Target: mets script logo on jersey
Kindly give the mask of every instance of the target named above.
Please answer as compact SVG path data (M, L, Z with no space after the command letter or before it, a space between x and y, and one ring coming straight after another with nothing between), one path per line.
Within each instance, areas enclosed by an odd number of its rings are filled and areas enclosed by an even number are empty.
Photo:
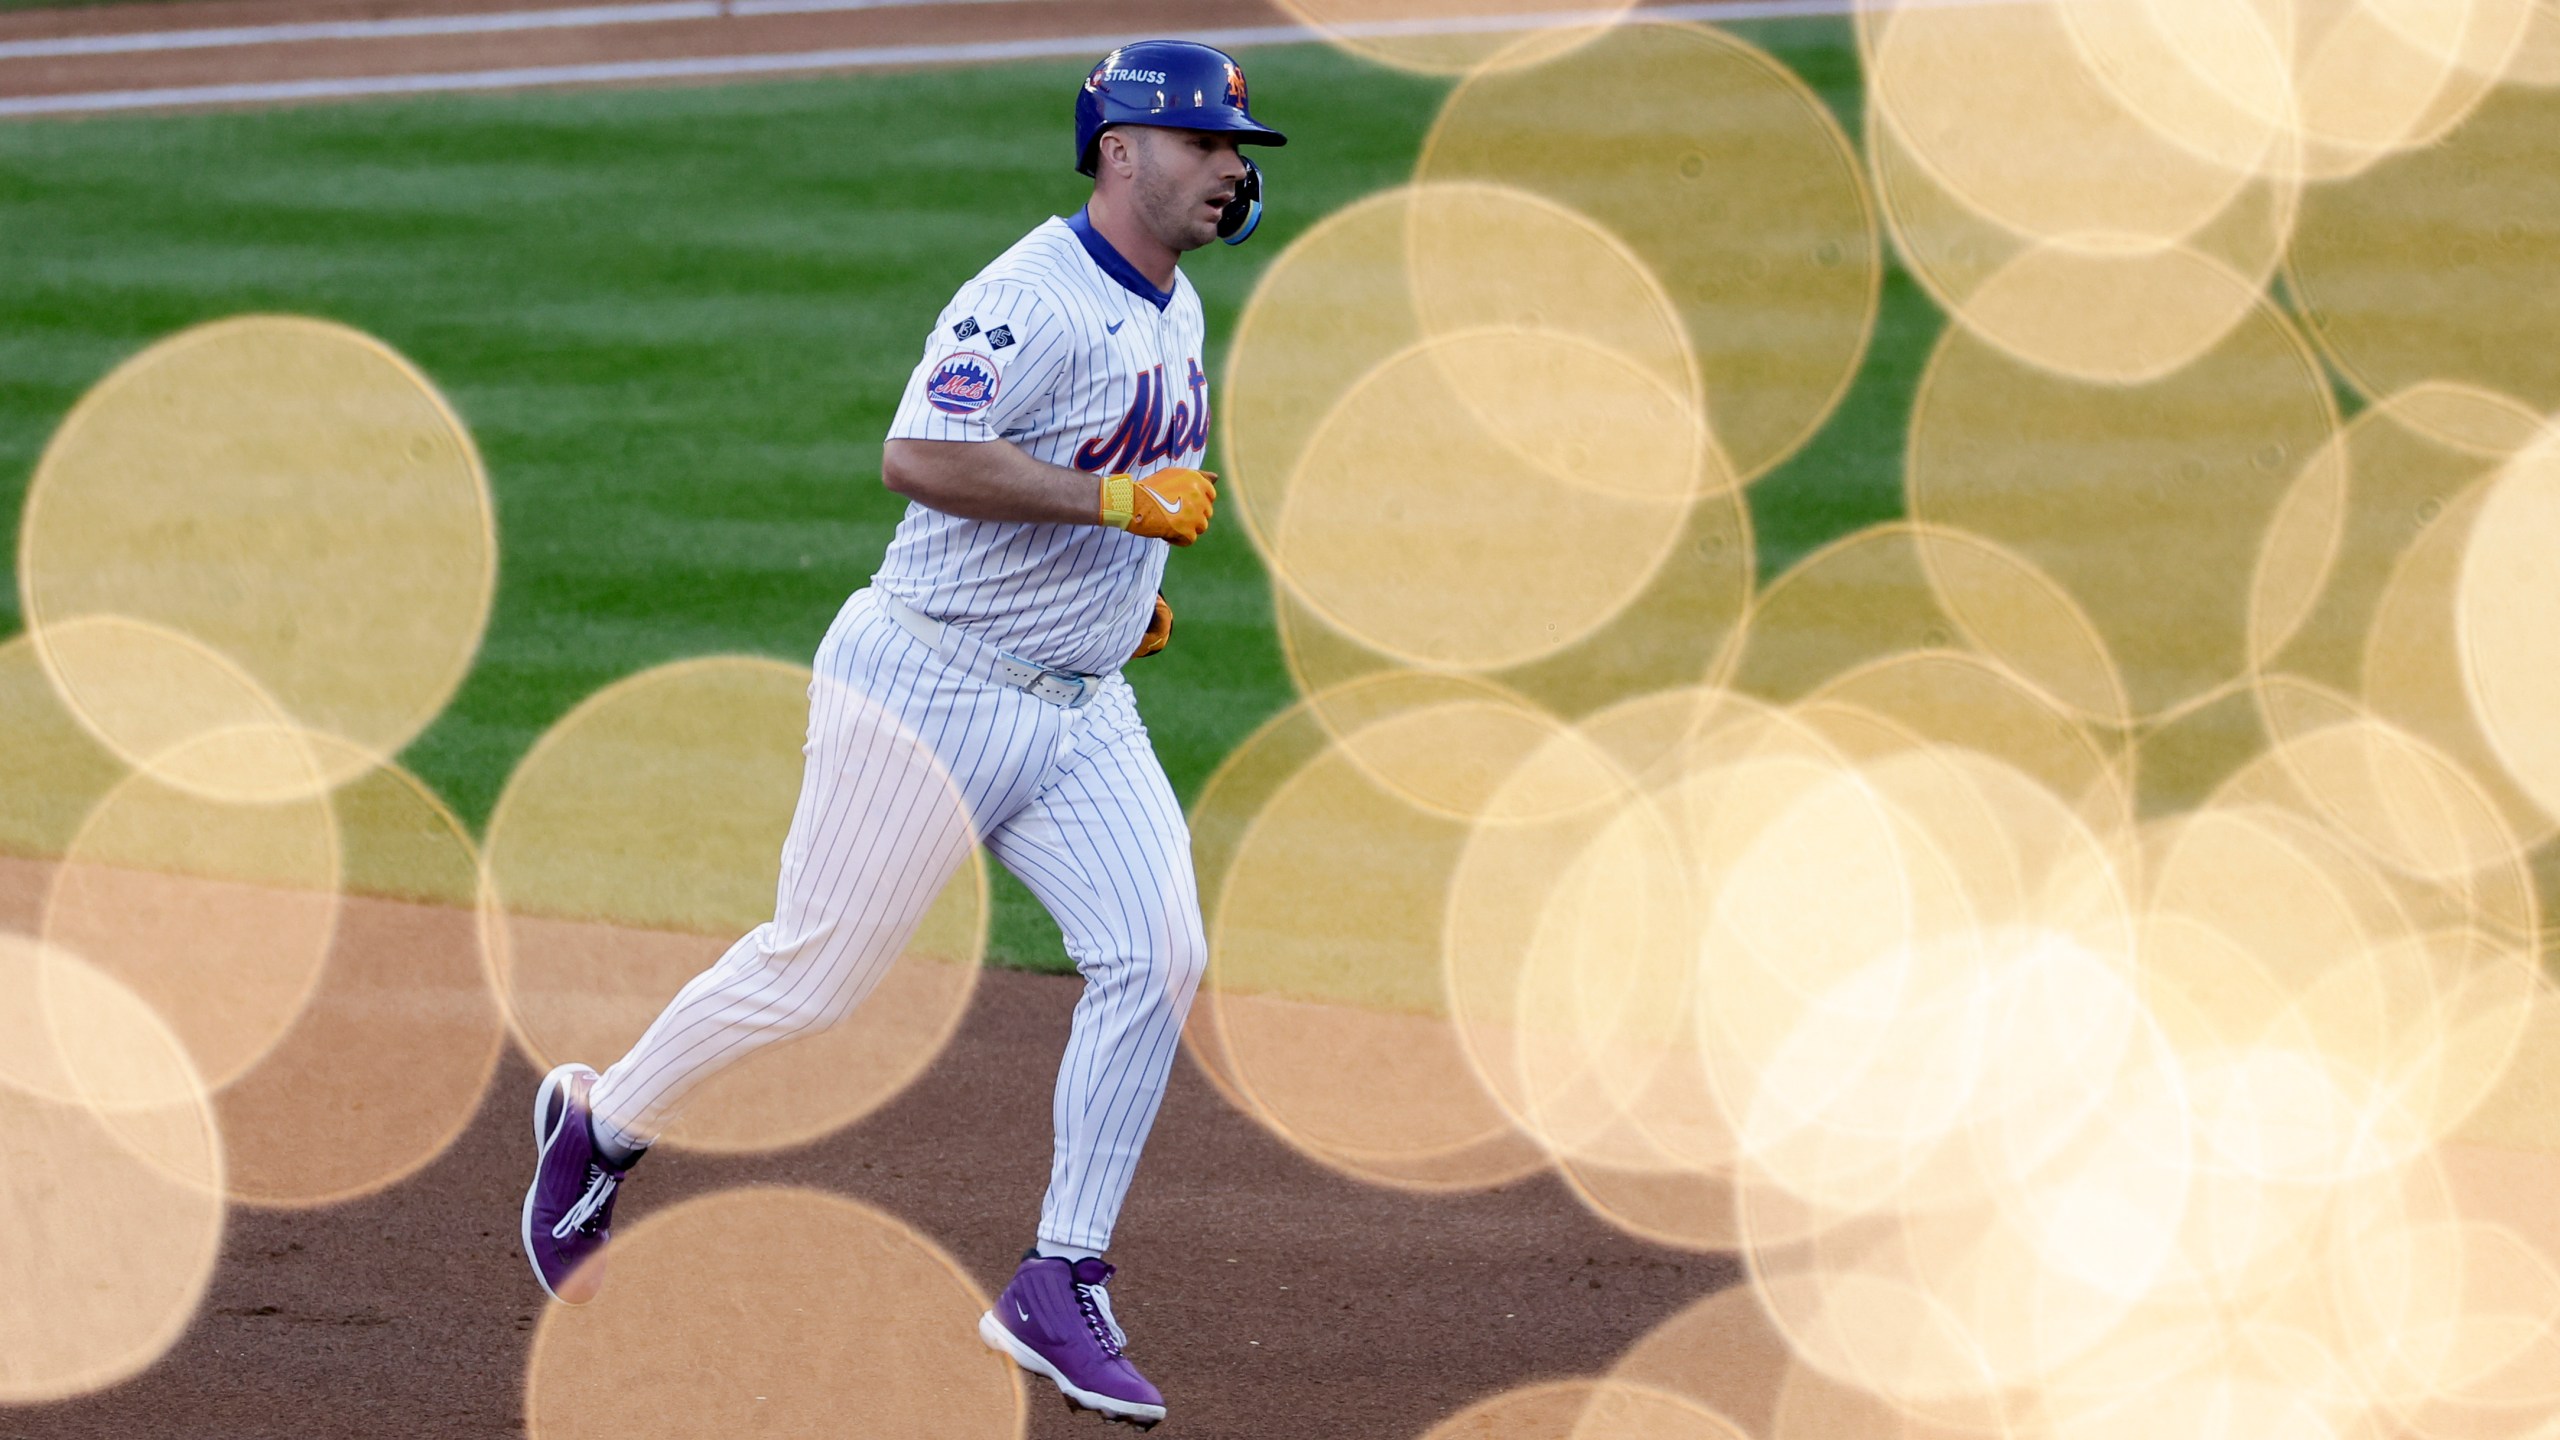
M994 401L1000 387L1000 376L991 359L973 352L958 352L945 359L926 383L926 398L934 408L947 414L966 415L983 411Z
M1161 364L1137 375L1135 399L1112 433L1081 445L1073 460L1077 469L1091 473L1112 474L1131 472L1162 461L1205 450L1210 423L1206 376L1196 358L1188 362L1187 397L1166 410L1171 388Z

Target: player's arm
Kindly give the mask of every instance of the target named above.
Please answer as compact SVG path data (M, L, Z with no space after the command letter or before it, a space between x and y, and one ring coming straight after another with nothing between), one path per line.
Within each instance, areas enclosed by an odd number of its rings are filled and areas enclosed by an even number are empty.
M1011 442L1000 438L978 441L946 441L892 438L884 446L881 478L890 491L937 511L974 520L1049 523L1098 523L1095 477L1035 459Z
M970 520L1106 525L1187 547L1207 528L1216 500L1215 476L1189 469L1159 471L1137 481L1126 475L1102 477L1040 461L1003 438L964 441L892 438L883 446L882 479L889 490L929 508Z

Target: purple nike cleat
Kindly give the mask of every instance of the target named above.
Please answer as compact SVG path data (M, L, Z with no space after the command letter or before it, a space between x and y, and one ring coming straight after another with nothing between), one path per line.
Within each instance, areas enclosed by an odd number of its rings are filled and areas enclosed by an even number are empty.
M1106 1287L1115 1268L1099 1259L1071 1261L1034 1254L1028 1255L979 1327L980 1338L991 1348L1010 1356L1022 1368L1053 1381L1069 1402L1146 1430L1165 1418L1162 1394L1122 1355L1126 1337L1112 1313Z
M608 1241L615 1197L627 1171L610 1168L596 1153L589 1122L588 1094L598 1077L592 1067L566 1063L550 1071L538 1089L534 1109L534 1131L538 1152L537 1169L523 1206L521 1240L538 1281L553 1298L569 1304L583 1304L599 1293L604 1279L603 1249Z

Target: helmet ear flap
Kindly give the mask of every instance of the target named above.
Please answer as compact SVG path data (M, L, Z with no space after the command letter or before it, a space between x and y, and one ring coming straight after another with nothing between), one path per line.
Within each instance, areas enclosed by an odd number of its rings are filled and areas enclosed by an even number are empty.
M1249 159L1245 159L1245 173L1237 184L1234 196L1223 209L1217 233L1228 246L1240 245L1250 238L1259 225L1263 210L1262 171Z

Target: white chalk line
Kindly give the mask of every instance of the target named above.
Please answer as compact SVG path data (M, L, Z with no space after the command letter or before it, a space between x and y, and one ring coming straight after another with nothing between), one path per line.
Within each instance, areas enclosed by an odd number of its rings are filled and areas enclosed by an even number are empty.
M1017 0L652 0L642 3L512 11L67 36L0 42L0 60L163 52L211 48L447 36L583 28L776 15L938 7L943 5L1021 3Z
M0 97L0 118L9 118L577 85L756 76L810 71L945 66L1099 54L1127 40L1124 34L955 43L853 47L804 51L517 67L489 70L341 77ZM582 24L648 23L669 20L883 8L893 0L727 0L660 0L656 3L579 9L258 28L303 30L502 21L522 23L480 25L479 31L546 28L536 18L567 15L604 16ZM1406 21L1353 22L1330 30L1353 39L1495 32L1605 23L1627 18L1630 12L1611 10ZM1632 13L1636 19L1659 21L1725 21L1847 14L1857 0L1713 0L1703 3L1649 7ZM1325 40L1326 32L1301 24L1200 31L1189 37L1227 49ZM479 33L469 29L412 29L404 35ZM393 33L374 27L359 37L332 36L311 38L380 38ZM161 37L237 33L176 30ZM131 35L88 39L138 41L152 37Z

